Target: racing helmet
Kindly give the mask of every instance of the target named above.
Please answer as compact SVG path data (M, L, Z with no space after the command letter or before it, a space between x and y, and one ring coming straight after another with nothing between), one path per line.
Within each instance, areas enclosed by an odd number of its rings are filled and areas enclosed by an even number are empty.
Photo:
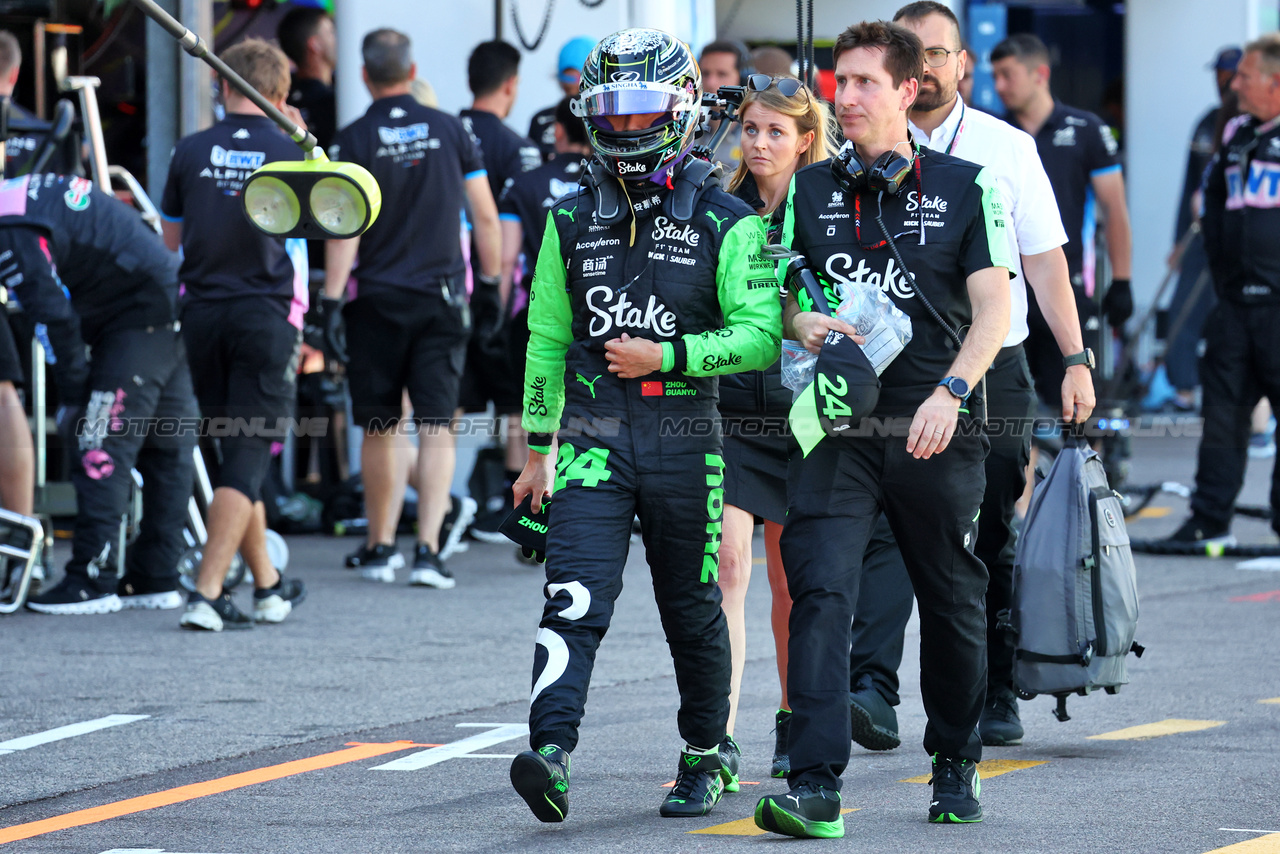
M579 96L572 102L573 112L584 121L588 139L596 155L610 173L623 180L662 179L668 168L680 161L691 146L700 118L702 88L700 70L688 45L673 36L655 29L632 27L606 37L592 49L584 63ZM622 131L614 130L607 117L650 114L660 114L648 128Z

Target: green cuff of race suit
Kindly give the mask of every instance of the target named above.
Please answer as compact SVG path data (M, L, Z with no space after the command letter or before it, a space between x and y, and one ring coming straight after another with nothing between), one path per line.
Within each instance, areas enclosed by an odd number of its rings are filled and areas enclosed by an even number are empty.
M529 433L527 439L529 449L538 453L546 455L550 454L553 442L553 438L552 434L544 433Z
M685 373L687 368L687 345L683 338L677 338L674 342L661 342L663 356L660 371L664 373L672 372Z

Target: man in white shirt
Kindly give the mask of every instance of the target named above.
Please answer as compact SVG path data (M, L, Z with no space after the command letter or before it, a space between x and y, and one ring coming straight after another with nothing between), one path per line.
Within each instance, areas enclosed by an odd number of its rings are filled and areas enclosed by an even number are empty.
M1013 226L1008 230L1012 261L1010 332L986 377L986 399L991 450L985 465L987 482L974 552L988 567L988 696L979 728L984 745L1020 744L1023 733L1012 683L1014 638L998 626L1000 612L1011 607L1015 534L1012 524L1015 502L1024 490L1036 396L1022 344L1027 337L1028 284L1033 290L1068 366L1062 388L1062 419L1084 422L1096 404L1091 376L1092 354L1085 350L1063 246L1067 241L1055 199L1032 136L965 104L956 92L967 63L955 14L938 2L912 2L900 9L894 19L920 36L925 49L926 65L916 100L909 114L911 134L919 145L981 164L996 178ZM885 524L880 525L864 559L864 578L855 616L851 654L851 713L854 740L868 749L890 749L899 745L895 711L903 634L911 609L911 588L897 547Z

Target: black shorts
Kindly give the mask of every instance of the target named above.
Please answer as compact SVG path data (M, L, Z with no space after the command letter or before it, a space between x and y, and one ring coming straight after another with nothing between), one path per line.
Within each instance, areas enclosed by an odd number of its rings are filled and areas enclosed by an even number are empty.
M462 380L458 405L467 413L486 411L488 402L493 401L496 415L518 414L522 410L524 362L529 336L526 309L506 323L491 341L482 343L473 338L468 345L466 367Z
M0 305L0 381L9 381L18 386L22 385L24 381L24 373L7 313Z
M725 466L724 503L752 514L757 519L783 524L786 519L789 446L792 441L785 416L759 416L723 417L723 455Z
M467 352L469 322L464 301L448 301L440 294L381 291L373 296L359 297L345 306L348 352L348 374L354 421L359 427L389 429L401 420L403 391L407 388L416 423L448 424L458 404L459 387Z
M296 399L296 378L300 355L301 331L290 323L284 313L255 296L241 299L191 301L182 308L182 332L186 344L195 394L205 418L264 419L267 429L293 416Z

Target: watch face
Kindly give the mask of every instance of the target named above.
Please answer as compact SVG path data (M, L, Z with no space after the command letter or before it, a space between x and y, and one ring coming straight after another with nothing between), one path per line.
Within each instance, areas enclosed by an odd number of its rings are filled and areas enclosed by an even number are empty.
M958 398L963 399L969 394L969 387L967 383L963 378L957 377L953 377L948 381L947 386L950 392Z

